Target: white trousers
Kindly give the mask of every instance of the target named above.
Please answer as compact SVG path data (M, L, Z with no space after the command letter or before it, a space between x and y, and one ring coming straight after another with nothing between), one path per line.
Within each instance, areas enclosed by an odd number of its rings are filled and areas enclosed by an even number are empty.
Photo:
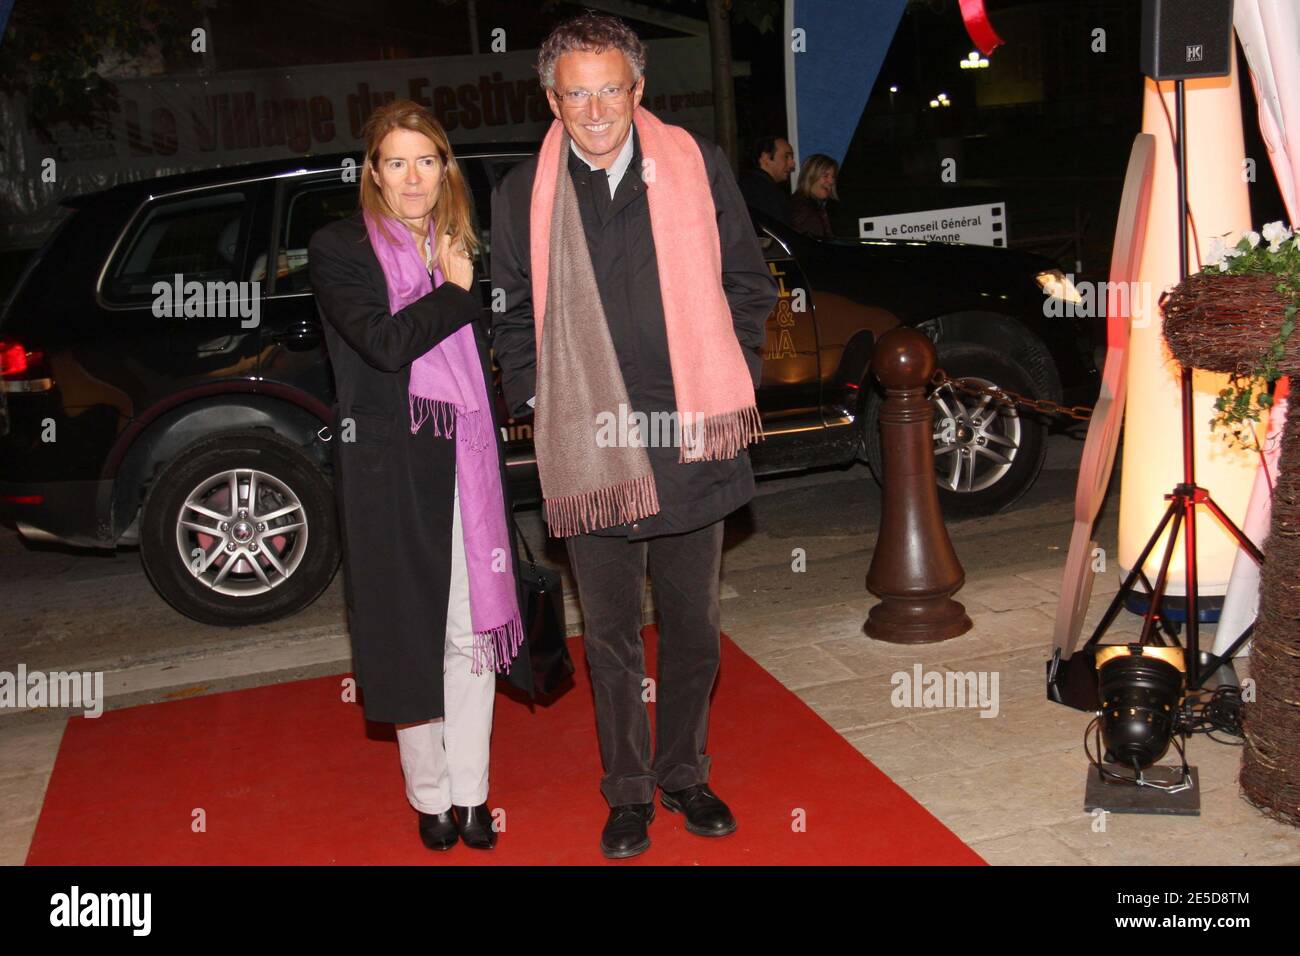
M397 730L400 759L405 779L407 799L414 808L426 814L444 814L451 806L478 806L487 801L489 753L495 686L494 671L486 666L480 675L471 674L473 631L471 619L468 570L466 562L457 482L453 512L452 560L443 667L444 679L444 717Z

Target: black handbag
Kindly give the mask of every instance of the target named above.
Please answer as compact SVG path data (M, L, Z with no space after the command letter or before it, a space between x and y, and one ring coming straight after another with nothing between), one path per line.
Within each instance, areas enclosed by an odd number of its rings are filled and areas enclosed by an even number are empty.
M526 645L531 665L534 695L552 695L576 670L566 645L563 589L559 572L544 565L539 566L519 526L515 521L515 531L527 557L527 562L520 562L519 577L521 588L521 614L526 633Z

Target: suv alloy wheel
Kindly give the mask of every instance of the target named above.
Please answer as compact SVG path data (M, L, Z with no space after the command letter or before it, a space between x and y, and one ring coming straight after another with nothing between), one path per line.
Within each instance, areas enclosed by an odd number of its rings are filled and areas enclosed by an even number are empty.
M932 392L935 475L941 505L947 517L987 516L1008 507L1032 486L1041 470L1046 452L1047 423L1039 417L997 402L946 388ZM938 347L938 364L952 379L969 378L974 385L994 385L1029 396L1039 396L1030 373L1014 359L988 346L969 343L941 343ZM864 453L878 481L883 476L879 424L880 398L874 389L862 416Z
M333 489L318 467L290 443L266 432L243 432L212 436L189 447L160 470L150 488L142 516L140 540L144 567L155 587L175 609L198 621L219 625L246 625L291 615L313 602L329 584L341 560Z

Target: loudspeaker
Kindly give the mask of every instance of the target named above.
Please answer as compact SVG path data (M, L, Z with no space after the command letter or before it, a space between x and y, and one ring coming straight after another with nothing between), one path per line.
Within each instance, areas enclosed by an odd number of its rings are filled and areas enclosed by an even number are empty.
M1141 36L1141 71L1155 80L1168 80L1229 75L1231 64L1233 0L1143 0Z

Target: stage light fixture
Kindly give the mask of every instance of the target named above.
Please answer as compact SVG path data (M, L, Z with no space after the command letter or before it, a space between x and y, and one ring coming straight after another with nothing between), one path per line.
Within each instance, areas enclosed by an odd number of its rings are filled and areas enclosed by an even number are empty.
M1173 742L1181 757L1185 751L1184 745L1175 738L1185 690L1185 662L1183 648L1175 647L1129 644L1104 646L1097 649L1098 690L1101 707L1090 729L1096 728L1099 754L1094 758L1089 750L1089 756L1103 779L1175 792L1191 788L1190 771L1183 756L1182 781L1175 785L1163 785L1150 780L1142 773L1163 757ZM1118 772L1119 767L1132 768L1133 776ZM1114 764L1116 769L1107 769L1103 764Z

